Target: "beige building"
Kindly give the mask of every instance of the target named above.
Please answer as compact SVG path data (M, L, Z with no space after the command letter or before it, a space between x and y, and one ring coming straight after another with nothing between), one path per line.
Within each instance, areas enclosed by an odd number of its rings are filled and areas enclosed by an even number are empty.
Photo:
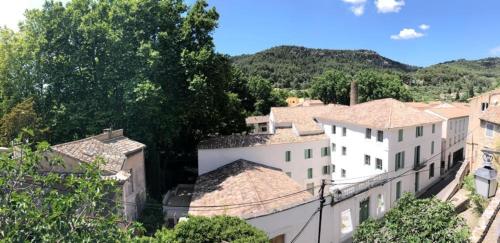
M144 158L144 151L145 145L136 141L129 139L123 135L123 130L116 130L106 129L102 134L78 140L52 146L52 155L59 157L64 161L64 167L52 168L54 170L61 172L77 173L80 169L80 163L90 163L101 157L106 162L102 167L104 178L117 180L122 188L121 202L118 202L123 209L124 218L128 220L136 219L141 211L146 198L146 188Z
M500 146L500 103L500 88L499 88L474 97L470 101L470 110L469 127L470 135L467 140L466 158L471 158L473 170L482 166L482 156L481 149L486 147L493 148Z
M268 128L269 116L251 116L246 118L246 125L251 128L251 129L250 133L255 134L264 134L268 133Z

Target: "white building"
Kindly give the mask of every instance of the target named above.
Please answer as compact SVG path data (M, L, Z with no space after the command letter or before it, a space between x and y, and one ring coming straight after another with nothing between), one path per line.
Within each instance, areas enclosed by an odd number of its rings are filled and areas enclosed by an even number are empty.
M454 165L459 161L463 161L464 159L468 131L469 119L469 110L470 108L461 104L443 104L424 110L445 120L442 125L442 154L440 168L440 173L443 173Z
M316 117L317 121L323 124L326 134L330 135L332 154L331 159L335 169L332 175L333 181L346 182L353 182L366 179L375 175L387 172L392 176L402 176L399 180L392 180L392 197L399 198L403 192L413 192L418 194L438 179L439 175L437 169L440 163L441 134L442 120L435 116L411 107L402 102L392 99L381 99L352 106L337 114L326 114Z

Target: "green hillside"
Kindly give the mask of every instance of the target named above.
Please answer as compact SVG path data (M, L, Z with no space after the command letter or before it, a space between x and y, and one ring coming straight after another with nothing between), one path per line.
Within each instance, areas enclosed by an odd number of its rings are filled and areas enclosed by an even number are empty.
M327 70L333 69L342 70L347 72L354 73L362 69L368 69L387 70L406 73L416 70L416 67L404 64L384 57L373 51L367 50L338 50L316 49L293 46L278 46L257 53L252 55L244 55L232 57L233 63L241 69L244 73L252 75L258 75L271 80L275 87L300 89L306 87L313 77L317 76Z
M360 70L371 69L386 72L398 73L404 82L409 84L416 100L434 99L438 98L445 99L454 99L457 91L462 99L469 95L471 87L475 93L482 92L500 85L500 58L489 58L477 60L456 60L438 64L423 68L413 66L398 62L382 56L371 50L337 50L317 49L294 46L278 46L254 54L235 56L231 58L234 65L238 67L245 73L249 75L258 75L270 80L275 87L284 88L301 89L308 88L312 79L328 70L339 70L347 73L354 74Z

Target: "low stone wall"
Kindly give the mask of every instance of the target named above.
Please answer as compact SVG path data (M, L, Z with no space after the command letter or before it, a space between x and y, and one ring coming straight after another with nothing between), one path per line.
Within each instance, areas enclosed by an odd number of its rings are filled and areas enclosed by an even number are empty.
M472 230L471 239L470 237L471 242L475 243L479 243L483 241L490 227L491 227L496 215L499 213L500 207L500 188L498 188L495 197L491 199L491 200L487 207L481 216L476 227Z
M464 161L460 166L453 181L452 181L442 190L435 197L441 200L446 201L450 200L453 195L460 189L463 181L465 177L469 172L469 165L470 161Z

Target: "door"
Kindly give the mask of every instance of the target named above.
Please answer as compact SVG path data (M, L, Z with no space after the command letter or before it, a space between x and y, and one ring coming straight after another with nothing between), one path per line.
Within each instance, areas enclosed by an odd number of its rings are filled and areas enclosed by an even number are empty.
M369 218L369 196L368 198L360 202L360 213L359 222L360 224Z
M415 192L418 192L419 188L419 172L416 172L415 175Z
M440 176L444 174L445 168L445 161L441 161L440 166Z
M451 152L448 156L448 161L447 166L448 164L448 169L452 168L451 167Z

